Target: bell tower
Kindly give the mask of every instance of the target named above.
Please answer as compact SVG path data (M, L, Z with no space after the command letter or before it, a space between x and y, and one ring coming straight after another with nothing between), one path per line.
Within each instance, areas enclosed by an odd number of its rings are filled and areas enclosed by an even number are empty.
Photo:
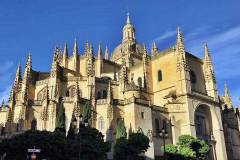
M127 20L125 26L123 28L123 37L122 41L123 43L126 42L134 42L134 43L136 42L135 35L135 30L130 20L130 16L128 12L127 16Z

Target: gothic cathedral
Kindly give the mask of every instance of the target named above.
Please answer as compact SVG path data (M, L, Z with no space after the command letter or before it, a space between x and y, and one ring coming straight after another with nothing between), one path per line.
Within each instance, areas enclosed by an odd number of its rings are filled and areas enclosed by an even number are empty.
M2 104L0 110L1 136L6 135L11 135L17 132L34 128L40 130L54 131L56 115L61 105L65 108L65 119L66 129L68 130L73 117L76 117L79 124L79 117L86 103L90 103L93 111L92 122L91 126L96 128L104 134L106 140L114 143L116 133L115 129L119 120L123 120L128 132L142 132L150 138L150 147L146 153L146 157L153 159L163 154L160 149L163 144L162 139L158 135L163 126L168 133L166 139L166 143L171 143L176 144L179 136L183 134L188 134L193 136L202 138L208 142L211 148L209 159L215 160L240 159L240 121L238 109L233 109L231 98L227 86L225 86L225 92L224 96L219 96L216 84L211 55L206 43L204 47L204 59L198 58L185 50L182 32L179 28L177 30L176 41L175 45L163 51L159 51L156 43L153 43L150 56L145 46L138 43L135 34L135 29L128 14L127 19L122 31L122 41L114 50L110 55L107 47L104 53L100 43L97 53L94 53L91 43L87 42L83 53L79 55L77 40L75 40L72 55L69 55L67 43L65 43L64 49L55 47L50 72L35 71L32 67L32 60L31 55L28 56L23 77L21 73L21 67L19 64L10 95L8 104ZM109 153L110 159L113 155Z

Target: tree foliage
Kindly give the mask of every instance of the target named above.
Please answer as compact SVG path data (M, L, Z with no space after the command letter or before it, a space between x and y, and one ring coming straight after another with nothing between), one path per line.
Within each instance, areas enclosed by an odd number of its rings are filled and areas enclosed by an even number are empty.
M63 103L61 103L59 107L59 109L57 113L56 119L55 130L59 130L63 132L65 132L66 131L65 126L65 109L63 105Z
M88 124L91 124L91 120L92 114L91 106L90 102L86 102L86 103L83 110L83 122L88 122Z
M71 157L79 157L79 152L81 160L101 160L105 158L106 158L106 153L109 152L110 148L110 144L108 142L104 142L104 137L101 132L100 133L97 129L88 127L81 127L79 132L76 136L75 139L67 139L65 150L66 156L70 158Z
M35 146L36 148L41 149L41 153L37 155L39 159L44 159L42 158L49 159L53 159L64 160L64 158L60 153L64 151L65 138L65 134L61 132L57 132L37 131L26 131L25 133L21 134L15 136L10 139L4 139L0 144L0 153L2 156L5 152L6 154L6 160L26 160L27 156L29 156L27 153L27 149L31 149Z
M35 147L42 150L40 154L37 153L37 159L60 160L74 160L78 159L80 150L81 160L102 160L106 158L106 154L110 149L110 145L108 142L104 142L104 137L101 132L94 128L86 127L81 127L80 132L76 135L70 138L66 138L65 133L59 130L54 131L56 132L38 131L26 131L25 133L17 135L9 139L5 139L0 142L0 155L6 154L6 160L26 160L28 155L28 160L30 155L27 153L27 149L31 149Z
M205 141L198 138L195 138L189 135L181 135L177 144L177 146L176 146L172 144L167 144L165 147L165 151L169 159L183 160L194 159L198 158L203 160L206 159L206 156L209 150L209 147ZM162 152L163 150L163 146L162 148Z
M126 139L126 137L120 137L119 140L118 138L114 147L114 159L116 160L120 160L124 159L129 160L140 160L145 159L141 154L146 152L149 147L149 140L147 136L146 136L142 133L132 133L129 137L129 139Z
M126 127L124 125L124 121L122 120L121 119L117 125L116 130L116 139L118 139L122 137L126 138L127 136Z

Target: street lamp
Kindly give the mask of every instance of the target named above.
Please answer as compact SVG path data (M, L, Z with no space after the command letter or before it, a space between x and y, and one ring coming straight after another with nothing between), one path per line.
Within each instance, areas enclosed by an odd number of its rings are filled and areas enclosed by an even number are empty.
M80 114L79 119L79 160L80 160L81 156L81 139L80 134L81 136L80 130L82 126L87 127L88 127L88 121L85 120L83 125L83 116L84 115Z
M164 127L163 127L161 131L160 130L159 135L163 140L163 145L164 149L163 158L165 160L165 138L168 137L168 134Z

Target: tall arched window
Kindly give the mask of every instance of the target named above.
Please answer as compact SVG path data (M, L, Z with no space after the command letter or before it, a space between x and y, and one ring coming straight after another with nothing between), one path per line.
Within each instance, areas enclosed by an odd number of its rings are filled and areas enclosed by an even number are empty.
M195 72L191 70L190 73L190 79L191 83L195 84L197 82L197 78Z
M103 90L103 99L107 98L107 91L105 90Z
M162 71L160 70L158 70L158 81L162 81Z
M99 123L97 124L99 124L98 128L100 129L98 130L104 130L104 121L103 117L100 117L99 119Z
M156 117L155 122L155 127L156 131L155 129L157 136L160 131L160 128L159 121Z
M101 99L101 92L99 90L97 93L97 99Z

